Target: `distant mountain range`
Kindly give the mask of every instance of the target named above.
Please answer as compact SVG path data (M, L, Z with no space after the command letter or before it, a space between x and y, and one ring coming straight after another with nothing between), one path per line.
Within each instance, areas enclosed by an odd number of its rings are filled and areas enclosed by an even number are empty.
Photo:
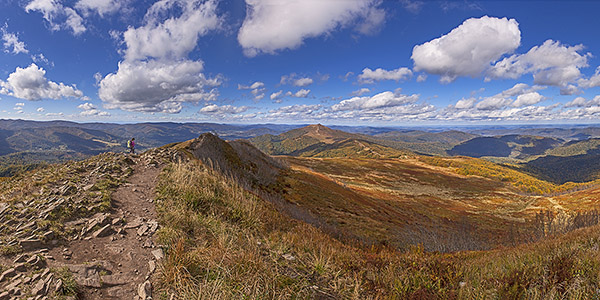
M140 151L176 142L193 139L206 132L212 133L225 140L247 139L260 150L271 155L288 155L302 157L392 158L419 155L450 156L456 155L483 158L494 162L508 163L533 175L557 183L590 181L600 177L600 166L597 162L600 157L600 138L600 127L588 127L580 126L553 128L534 127L530 128L466 128L462 131L454 130L443 131L438 128L418 130L407 128L345 126L260 124L238 125L207 123L149 123L127 124L99 123L79 123L64 121L51 121L45 122L21 120L0 120L0 177L14 173L13 165L18 165L21 170L26 165L83 158L107 151L124 151L128 139L135 137Z

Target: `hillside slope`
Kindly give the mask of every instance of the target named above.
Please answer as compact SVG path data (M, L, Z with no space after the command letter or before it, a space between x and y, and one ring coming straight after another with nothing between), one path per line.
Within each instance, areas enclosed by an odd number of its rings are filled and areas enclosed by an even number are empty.
M284 161L266 156L246 141L226 142L211 134L204 134L194 140L167 146L136 156L108 153L82 161L48 166L0 182L0 297L46 295L53 299L130 299L136 296L172 299L307 299L467 299L489 297L504 299L537 298L586 299L594 296L599 288L598 227L592 227L539 242L496 250L439 254L425 252L422 245L445 242L442 238L452 237L456 247L467 247L482 236L479 228L501 228L526 229L528 225L519 220L519 216L535 215L542 208L555 207L554 213L561 216L572 210L597 208L599 188L549 198L518 195L502 182L470 175L458 175L451 168L429 164L416 159L328 158L287 157ZM390 229L414 225L418 228L439 230L413 231L404 248L379 238L399 233ZM541 219L542 232L560 219ZM576 220L584 225L599 215L590 213ZM492 242L496 236L486 236Z
M286 132L276 136L267 134L249 139L257 148L266 153L272 155L282 155L305 156L312 155L314 148L333 148L330 145L341 142L345 140L353 140L367 142L380 147L386 147L405 152L415 152L427 154L443 155L450 149L460 141L467 139L473 135L454 131L435 133L430 133L419 131L409 131L403 132L397 131L393 131L372 136L371 135L350 133L339 130L335 130L318 124L319 125L311 125Z
M405 253L385 246L375 247L362 247L355 243L343 243L297 219L291 219L277 209L277 205L242 188L229 178L223 176L195 158L166 167L159 185L158 207L163 227L159 233L161 243L167 246L166 258L159 290L178 299L214 298L223 299L249 298L374 299L467 299L491 297L502 299L582 298L593 297L599 286L597 280L600 262L596 254L598 226L582 230L551 240L500 250L440 254L423 252L423 248L416 246Z
M451 155L461 155L473 157L482 157L486 156L499 157L509 157L519 159L526 159L532 156L544 154L548 150L561 145L564 141L560 139L536 136L512 135L504 135L506 136L486 137L477 137L455 146L447 153Z

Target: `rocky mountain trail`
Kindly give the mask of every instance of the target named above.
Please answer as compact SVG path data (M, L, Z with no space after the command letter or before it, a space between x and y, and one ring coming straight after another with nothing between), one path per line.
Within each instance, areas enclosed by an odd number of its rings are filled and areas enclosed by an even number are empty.
M53 166L1 184L0 189L0 288L0 300L27 299L151 299L153 274L160 265L160 260L164 255L160 246L155 243L154 234L159 228L154 202L154 190L162 167L172 159L170 150L154 149L143 154L131 156L123 153L108 153L83 161Z

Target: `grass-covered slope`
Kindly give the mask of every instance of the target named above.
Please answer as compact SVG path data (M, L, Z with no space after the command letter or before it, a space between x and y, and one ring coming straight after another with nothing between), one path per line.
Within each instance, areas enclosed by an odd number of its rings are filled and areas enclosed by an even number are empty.
M384 134L379 134L374 136L362 134L355 134L333 129L320 125L311 125L304 127L289 131L276 136L267 134L249 139L256 147L267 154L276 155L311 156L315 153L315 149L323 148L327 147L331 149L338 143L348 140L362 141L397 150L407 152L415 152L427 154L443 155L450 149L460 141L467 139L472 135L459 132L452 131L436 133L419 132L415 131L401 132L395 131Z
M166 246L166 256L161 271L158 298L170 291L178 299L486 299L591 299L597 295L600 269L598 226L581 230L551 240L500 250L446 254L426 253L419 246L404 252L385 247L362 247L339 241L311 226L282 214L269 202L245 190L233 181L218 174L195 158L185 162L175 163L164 170L158 188L158 206L162 228L159 232L160 243Z

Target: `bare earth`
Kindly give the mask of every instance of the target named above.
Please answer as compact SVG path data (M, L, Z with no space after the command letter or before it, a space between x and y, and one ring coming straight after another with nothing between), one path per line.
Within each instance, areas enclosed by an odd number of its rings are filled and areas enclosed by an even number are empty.
M112 234L102 237L92 234L80 240L71 241L68 245L51 249L49 253L55 260L47 260L50 267L68 266L77 276L88 277L89 285L84 287L82 299L133 299L138 296L138 287L151 278L153 271L151 265L157 265L153 250L159 255L160 249L155 246L152 235L157 228L154 200L154 189L157 183L157 177L160 172L160 167L148 164L140 158L133 158L136 164L132 166L134 172L129 178L127 183L119 187L112 195L113 206L108 217L112 225ZM93 274L89 276L90 271L86 269L87 275L75 273L79 269L73 265L94 265L99 266ZM120 224L121 220L125 220L124 224ZM86 280L80 277L78 281Z

